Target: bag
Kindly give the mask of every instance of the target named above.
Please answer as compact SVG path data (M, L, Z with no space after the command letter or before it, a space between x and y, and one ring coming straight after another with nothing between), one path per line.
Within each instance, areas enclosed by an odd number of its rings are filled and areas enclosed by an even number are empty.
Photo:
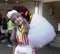
M17 46L15 49L15 50L14 54L35 54L35 49L34 49L29 45L20 45L22 46L18 45Z

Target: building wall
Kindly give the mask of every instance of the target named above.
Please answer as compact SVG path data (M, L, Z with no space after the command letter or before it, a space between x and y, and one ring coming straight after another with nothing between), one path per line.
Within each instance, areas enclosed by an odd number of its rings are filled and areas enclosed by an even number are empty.
M51 2L60 1L60 0L41 0L44 2Z
M34 6L35 6L34 2L23 2L19 4L10 4L4 5L6 4L0 5L0 13L4 16L2 17L6 17L6 12L7 14L8 10L11 10L14 6L18 6L22 5L26 7L31 13L32 15L34 12Z
M53 5L54 9L52 10L54 10L54 14L58 21L59 24L60 22L60 2L54 2Z
M52 11L51 7L51 3L45 3L47 4L43 4L43 15L53 26L56 32L59 30L57 30L58 28L58 18L56 18L57 14L56 16L57 13L55 13L59 10L56 10L56 9ZM53 4L52 3L52 5L53 5ZM54 12L53 13L53 11L54 11Z
M4 16L2 17L6 17L6 12L7 14L8 10L11 10L14 6L18 6L22 5L26 7L31 13L33 16L35 9L35 2L22 2L19 4L9 4L5 5L7 4L0 5L0 13ZM42 14L42 3L39 3L39 13Z

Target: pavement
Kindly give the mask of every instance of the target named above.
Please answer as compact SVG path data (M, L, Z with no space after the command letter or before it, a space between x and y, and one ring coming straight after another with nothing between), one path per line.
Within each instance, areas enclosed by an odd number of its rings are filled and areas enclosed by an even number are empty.
M60 48L55 47L48 45L42 48L36 48L36 54L60 54ZM8 47L7 44L8 43L0 43L0 54L12 54L12 48Z
M42 48L36 49L36 54L60 54L60 48L55 47L48 45Z
M0 54L12 54L12 47L8 47L7 43L0 43Z

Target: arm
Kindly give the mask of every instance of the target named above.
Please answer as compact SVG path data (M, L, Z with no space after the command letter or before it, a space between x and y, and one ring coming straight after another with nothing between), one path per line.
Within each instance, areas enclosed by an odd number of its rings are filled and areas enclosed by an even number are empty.
M23 22L24 26L24 33L25 31L28 35L30 27L28 22L24 19L24 24Z
M16 37L16 28L13 28L10 39L11 40L13 44L17 44Z
M13 54L14 54L16 46L17 46L16 35L16 28L13 28L10 39L12 41L13 45Z

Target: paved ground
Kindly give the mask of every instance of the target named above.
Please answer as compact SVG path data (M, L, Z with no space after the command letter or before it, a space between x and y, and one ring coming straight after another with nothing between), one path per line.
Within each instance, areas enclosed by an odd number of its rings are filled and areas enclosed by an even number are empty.
M0 54L12 54L12 48L8 47L7 44L8 43L0 43Z
M37 54L60 54L60 48L58 48L50 46L46 46L46 47L39 49L35 50L37 51Z
M53 47L51 46L46 46L40 49L36 49L36 54L60 54L60 48ZM12 54L12 48L8 47L6 43L0 43L0 54Z

